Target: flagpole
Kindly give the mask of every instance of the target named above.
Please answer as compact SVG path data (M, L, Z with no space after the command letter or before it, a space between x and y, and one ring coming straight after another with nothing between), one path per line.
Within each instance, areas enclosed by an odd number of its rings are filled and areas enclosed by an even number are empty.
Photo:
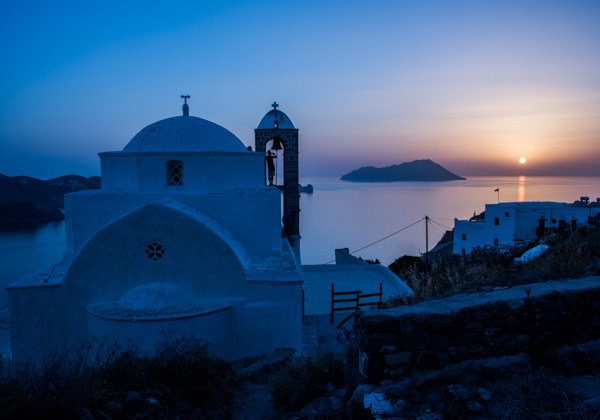
M494 191L498 193L498 205L499 203L499 193L500 189L498 188Z

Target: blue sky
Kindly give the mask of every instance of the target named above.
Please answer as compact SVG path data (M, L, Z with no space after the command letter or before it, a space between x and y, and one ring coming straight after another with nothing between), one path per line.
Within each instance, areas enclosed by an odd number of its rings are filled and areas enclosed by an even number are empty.
M191 114L224 125L248 145L253 145L253 131L274 100L300 130L301 172L308 175L341 175L363 165L384 166L427 157L461 175L600 175L600 1L496 1L395 1L364 2L342 1L207 1L152 2L130 1L93 3L65 1L4 4L0 20L2 66L0 72L0 173L48 178L69 173L99 175L98 152L120 150L146 124L181 113L181 94L190 94ZM527 164L518 164L519 157L527 157Z

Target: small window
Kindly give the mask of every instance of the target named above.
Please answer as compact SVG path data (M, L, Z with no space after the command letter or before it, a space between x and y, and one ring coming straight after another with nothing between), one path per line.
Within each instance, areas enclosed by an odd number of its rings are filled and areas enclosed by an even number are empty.
M505 217L509 217L509 212L505 212Z
M466 233L463 233L462 236L462 240L466 240Z
M499 225L499 220L500 222L499 218L496 217L494 220L494 224L497 225Z
M552 219L552 223L555 224L556 224L556 219Z
M167 162L167 184L170 186L179 186L183 185L183 162L175 160Z
M494 238L494 245L498 245L499 243L498 238Z
M161 242L155 241L151 241L146 244L145 254L150 260L155 261L162 259L165 253L165 249Z
M466 254L466 250L464 249L461 250L462 256L465 256Z

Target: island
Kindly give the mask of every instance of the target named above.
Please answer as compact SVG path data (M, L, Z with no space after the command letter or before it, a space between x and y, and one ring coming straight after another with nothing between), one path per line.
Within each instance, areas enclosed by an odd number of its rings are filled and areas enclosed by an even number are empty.
M387 167L378 168L370 166L360 168L342 176L340 180L359 182L385 182L408 181L440 182L444 181L465 180L466 178L457 175L449 171L440 165L428 159L423 160L417 160Z
M42 223L65 219L61 210L64 206L64 194L83 190L100 189L100 177L96 176L88 178L76 175L68 175L47 180L41 180L26 176L16 176L12 177L0 174L0 226L5 226L36 223Z

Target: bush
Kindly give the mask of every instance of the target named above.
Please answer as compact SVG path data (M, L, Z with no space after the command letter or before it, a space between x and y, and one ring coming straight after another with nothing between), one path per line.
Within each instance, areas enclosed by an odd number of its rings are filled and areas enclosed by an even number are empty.
M190 338L167 339L154 356L140 356L134 344L123 349L115 343L104 343L74 347L52 353L39 367L25 366L12 378L0 384L0 418L38 419L43 418L78 419L77 409L82 407L92 411L103 408L106 402L125 397L131 390L143 394L153 389L166 391L162 403L181 418L194 418L200 412L207 417L225 417L233 399L235 385L233 381L229 364L210 355L204 341Z
M318 354L302 358L296 358L274 375L269 384L271 389L275 409L284 412L298 411L308 403L323 395L328 383L332 383L337 388L344 387L344 371L343 362L336 359L331 353L324 355Z
M479 290L484 286L504 287L513 285L540 282L556 279L577 278L585 274L585 267L598 263L600 256L600 229L584 227L576 231L565 231L551 237L544 238L544 243L550 247L546 252L537 258L524 264L515 265L512 260L521 254L525 249L520 250L519 254L501 253L490 250L477 250L464 257L453 255L441 259L434 264L428 265L421 263L413 258L398 258L389 268L398 274L414 292L414 296L404 297L395 297L384 302L384 307L392 307L417 303L422 301L441 298L465 291Z

